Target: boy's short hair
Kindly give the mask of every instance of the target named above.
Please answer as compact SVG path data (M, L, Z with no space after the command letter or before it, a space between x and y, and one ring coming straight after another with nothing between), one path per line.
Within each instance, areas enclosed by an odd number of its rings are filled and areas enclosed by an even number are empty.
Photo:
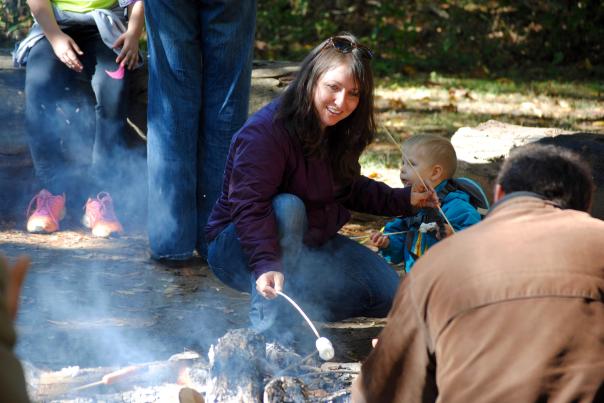
M552 145L530 144L513 149L501 168L496 181L506 194L519 191L526 191L538 194L555 203L561 208L588 211L591 205L594 188L594 184L589 165L578 154L563 148Z
M452 178L457 168L457 158L455 150L449 139L440 136L425 134L417 134L409 138L404 142L403 151L407 148L417 147L421 149L423 158L427 159L431 164L435 165L437 164L443 167L444 178Z

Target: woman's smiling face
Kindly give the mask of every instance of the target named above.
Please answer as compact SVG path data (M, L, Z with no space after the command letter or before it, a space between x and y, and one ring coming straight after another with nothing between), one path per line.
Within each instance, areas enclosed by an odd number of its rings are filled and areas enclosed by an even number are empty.
M315 88L313 103L322 129L336 124L350 115L355 110L359 103L359 99L360 95L358 86L352 73L349 66L342 64L325 72L318 80Z

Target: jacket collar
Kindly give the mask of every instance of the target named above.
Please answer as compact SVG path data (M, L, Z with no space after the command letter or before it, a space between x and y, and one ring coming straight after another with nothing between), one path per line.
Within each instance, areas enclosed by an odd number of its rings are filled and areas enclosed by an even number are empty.
M490 216L495 210L500 210L503 205L507 206L515 204L526 204L526 202L535 202L542 205L548 205L553 207L560 208L557 204L547 199L543 196L533 192L525 191L518 191L507 194L500 200L493 204L487 216Z

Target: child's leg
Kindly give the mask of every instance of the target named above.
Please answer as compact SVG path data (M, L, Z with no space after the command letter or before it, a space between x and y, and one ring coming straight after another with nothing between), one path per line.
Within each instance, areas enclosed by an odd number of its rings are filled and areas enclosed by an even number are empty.
M124 169L123 165L130 161L124 138L127 112L127 84L129 75L127 70L123 79L113 79L105 71L114 71L119 67L115 61L117 55L103 43L98 32L86 34L81 40L81 47L87 56L84 60L85 68L91 70L92 78L92 86L96 99L95 109L96 125L92 157L91 174L102 190L114 191L123 188L125 184L117 183L118 173Z
M43 37L30 51L27 64L25 86L26 102L25 117L30 149L36 174L42 186L46 188L53 194L60 194L67 191L71 181L70 176L71 168L64 153L62 143L66 136L66 132L71 129L65 118L63 110L57 106L67 101L71 95L71 88L77 74L64 65L55 55L51 46L47 39Z

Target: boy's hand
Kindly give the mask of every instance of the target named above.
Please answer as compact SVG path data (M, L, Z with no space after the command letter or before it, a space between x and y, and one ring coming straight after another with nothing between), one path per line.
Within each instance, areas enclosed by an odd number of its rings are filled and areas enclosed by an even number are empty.
M139 56L138 52L139 48L138 35L130 31L126 31L118 37L113 46L114 49L118 49L121 48L120 54L117 56L116 61L117 64L122 64L130 70L134 69L138 62Z
M379 249L383 249L388 248L390 241L388 236L384 235L380 232L379 231L375 231L370 234L370 239L374 246L378 247Z

